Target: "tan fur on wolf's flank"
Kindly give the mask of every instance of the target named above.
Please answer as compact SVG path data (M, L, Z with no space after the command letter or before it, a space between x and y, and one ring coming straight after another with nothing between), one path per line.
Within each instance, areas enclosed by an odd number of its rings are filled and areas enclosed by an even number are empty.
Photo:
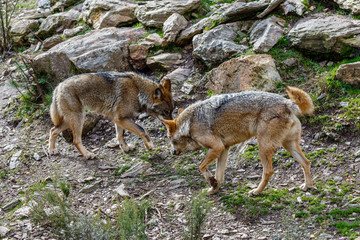
M208 148L208 152L200 166L200 170L211 187L208 191L209 194L217 192L224 180L224 176L229 149L232 145L241 143L254 136L258 137L259 153L263 169L262 179L258 187L250 191L249 195L262 193L274 171L272 165L272 157L277 148L282 145L299 162L303 169L305 181L301 187L302 191L313 187L310 169L310 162L301 151L300 143L301 135L301 124L296 115L313 112L313 106L312 101L308 94L297 88L292 87L287 89L294 101L285 98L277 94L262 92L246 92L218 95L214 96L209 99L195 103L182 111L175 120L163 120L168 130L168 134L172 141L173 150L174 154L178 154L189 145L193 146L200 145ZM213 177L207 167L217 158L215 177Z
M146 131L132 120L142 112L146 112L156 117L171 119L171 114L174 107L171 92L171 85L170 81L166 81L161 85L143 76L133 72L104 72L102 73L94 73L84 74L72 77L59 84L56 88L53 94L53 100L50 109L51 118L55 126L50 132L49 143L49 153L52 154L56 153L55 144L57 136L63 131L70 127L73 134L73 142L80 152L85 158L92 158L96 155L91 153L82 145L81 136L85 113L85 109L89 109L101 114L113 120L116 128L116 136L122 149L126 152L135 148L124 141L124 129L128 130L140 136L148 149L154 148L154 145Z

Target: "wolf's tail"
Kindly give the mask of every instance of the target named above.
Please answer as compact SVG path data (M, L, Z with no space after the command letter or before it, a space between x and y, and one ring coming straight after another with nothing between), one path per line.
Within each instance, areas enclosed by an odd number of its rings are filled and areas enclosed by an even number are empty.
M286 91L291 100L300 108L302 116L303 115L309 115L313 113L314 109L313 101L312 100L310 96L304 91L298 88L294 87L286 86Z
M58 105L56 98L57 94L57 88L56 88L53 93L51 106L50 107L50 116L53 123L56 127L60 125L62 123L63 119L63 118L60 113L57 105Z

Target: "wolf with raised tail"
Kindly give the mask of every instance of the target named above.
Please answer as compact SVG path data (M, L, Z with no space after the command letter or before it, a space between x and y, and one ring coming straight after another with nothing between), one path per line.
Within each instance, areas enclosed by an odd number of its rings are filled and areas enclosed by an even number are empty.
M305 178L305 182L300 188L305 191L313 186L310 170L310 162L303 153L300 146L301 132L301 124L297 116L311 114L314 109L313 103L309 95L302 90L294 87L285 87L290 100L278 94L258 91L247 91L239 93L216 95L206 100L195 103L184 110L179 110L178 117L173 120L162 120L167 127L168 135L171 139L174 154L178 154L187 147L192 148L202 146L209 148L205 158L199 167L201 172L210 186L208 194L216 193L224 181L224 175L229 149L233 145L243 142L256 135L259 147L259 153L263 169L262 178L258 187L250 191L248 195L257 195L263 191L274 171L272 165L272 158L274 153L279 146L283 146L301 164ZM217 159L214 178L207 167Z
M60 83L54 90L50 112L51 119L55 126L50 130L49 145L49 153L53 154L57 152L55 146L57 136L63 131L70 128L73 135L73 142L82 155L87 159L95 157L95 154L87 150L82 143L81 137L85 114L85 109L90 109L111 119L115 122L116 136L123 151L127 152L133 149L134 145L128 145L124 140L124 131L125 129L140 136L148 149L153 149L154 145L146 131L140 126L135 123L133 119L141 113L145 112L157 118L172 119L172 113L174 106L171 93L171 82L167 80L160 84L140 74L133 72L100 72L98 73L90 73L74 76Z

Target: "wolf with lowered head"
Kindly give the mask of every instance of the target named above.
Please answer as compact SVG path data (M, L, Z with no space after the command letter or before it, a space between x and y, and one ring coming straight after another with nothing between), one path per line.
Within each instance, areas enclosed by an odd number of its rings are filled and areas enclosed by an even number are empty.
M148 149L153 149L154 145L146 131L140 126L135 123L133 119L141 113L145 112L155 117L166 119L172 119L172 113L174 106L171 93L171 82L167 80L160 84L142 75L132 72L100 72L98 73L91 73L74 76L62 82L55 88L50 109L50 114L52 121L55 126L50 130L49 145L49 153L53 154L57 152L55 146L57 136L63 131L70 128L73 135L73 142L82 155L87 159L95 157L95 154L87 150L82 143L81 137L85 114L85 109L90 109L111 119L115 122L116 136L123 151L127 152L133 149L134 145L128 145L124 140L124 131L125 129L140 136Z
M254 136L257 137L260 158L263 168L262 178L258 187L250 191L249 195L257 195L263 191L274 171L272 165L272 158L274 153L279 146L283 146L301 164L305 178L305 182L300 188L305 191L313 186L310 170L310 162L300 149L301 129L301 123L296 116L310 114L314 111L313 103L309 95L304 91L294 87L285 87L290 99L287 99L280 95L272 93L257 91L249 91L238 93L225 94L214 96L206 100L195 103L184 110L179 112L178 117L173 120L162 120L167 127L168 135L171 139L174 154L178 154L187 147L196 147L203 146L209 149L205 158L199 167L201 172L210 186L208 194L216 193L224 181L224 175L229 149L233 145L241 143ZM207 167L217 158L215 176L214 178Z

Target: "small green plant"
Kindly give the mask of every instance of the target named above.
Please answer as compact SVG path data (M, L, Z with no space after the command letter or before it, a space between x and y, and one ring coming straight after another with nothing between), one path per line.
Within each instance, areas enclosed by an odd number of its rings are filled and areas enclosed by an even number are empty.
M70 184L64 181L58 182L41 182L31 186L27 194L28 201L31 207L30 218L32 222L42 225L47 225L55 235L60 239L87 239L91 240L104 239L124 240L131 239L147 239L145 219L150 212L150 204L147 200L142 201L124 200L119 208L117 213L113 221L105 221L98 216L86 216L77 213L72 209L71 202L71 191Z
M185 215L186 219L186 225L188 229L185 233L185 239L190 240L195 240L202 239L201 231L204 223L209 212L211 205L206 197L205 193L201 192L193 197L187 205L189 207L187 207Z
M116 176L120 176L132 166L129 165L125 165L120 168L118 168L114 171L113 175Z
M145 229L146 231L145 219L147 215L150 211L150 202L146 201L135 202L134 200L130 199L124 201L118 211L116 219L116 224L113 231L115 236L112 236L112 239L121 239L119 240L134 239L142 240L148 239Z
M144 27L142 23L139 22L137 23L132 26L133 28L137 28Z

